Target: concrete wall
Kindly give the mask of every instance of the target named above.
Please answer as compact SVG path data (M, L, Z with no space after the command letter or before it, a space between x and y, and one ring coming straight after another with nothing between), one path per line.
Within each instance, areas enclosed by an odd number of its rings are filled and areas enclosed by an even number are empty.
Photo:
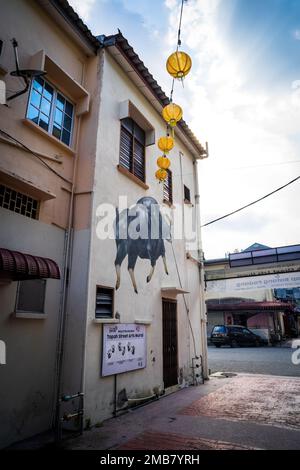
M7 90L18 90L22 88L20 79L11 77L10 72L15 69L14 57L11 39L16 38L19 44L20 68L32 68L31 61L37 52L43 50L46 58L56 63L56 68L50 67L49 62L45 61L46 79L74 103L76 115L71 146L67 146L25 119L29 92L7 103L8 107L0 106L0 128L20 141L36 153L54 170L56 174L45 167L39 159L0 136L0 182L31 196L40 200L39 221L30 219L6 210L0 211L0 246L50 258L58 262L63 276L63 254L66 230L69 222L72 182L76 162L78 178L75 179L73 212L74 218L73 242L76 248L73 264L80 277L74 280L71 275L71 333L77 341L72 356L77 361L74 351L79 354L79 341L75 335L80 327L83 339L85 335L85 327L72 312L72 289L77 290L80 301L76 300L80 319L85 319L86 307L84 296L88 257L91 208L99 103L100 70L97 56L82 47L79 40L75 43L64 27L64 20L57 21L35 0L13 0L9 2L1 2L0 37L3 41L3 51L0 57L1 70L8 71L0 76L6 83ZM1 366L1 395L0 446L27 437L50 427L54 404L55 367L57 335L61 296L61 282L49 279L47 283L46 311L48 315L44 320L12 318L11 313L15 305L16 282L0 286L0 339L7 341L7 366ZM80 102L76 94L81 86L89 94L90 98L88 113L78 116ZM67 74L73 79L72 85L62 78ZM52 199L43 198L45 192L52 193ZM7 174L12 175L8 185Z
M155 180L156 160L160 153L155 145L146 148L146 183L150 186L147 191L118 171L120 131L119 106L121 102L129 99L155 128L157 138L165 133L164 123L159 115L139 92L106 51L104 62L103 83L99 121L98 143L95 176L90 263L86 343L85 380L85 417L94 423L112 415L114 395L114 378L100 376L100 365L102 358L102 323L94 323L95 315L95 294L97 285L114 287L116 280L114 264L116 249L114 240L99 241L96 234L97 220L96 213L97 207L104 202L118 206L118 196L128 195L128 206L136 203L138 199L146 195L154 197L161 204L163 199L163 187ZM145 280L150 271L150 261L138 259L135 270L139 293L134 292L127 269L127 260L125 259L121 269L121 286L115 293L115 309L120 315L122 323L131 323L141 320L148 320L147 331L147 368L118 375L118 392L125 387L128 397L146 396L152 393L153 387L164 388L162 370L162 306L161 287L180 286L170 243L165 242L169 277L164 272L162 258L158 259L154 275L149 285ZM195 338L196 354L200 354L202 347L200 336L200 312L201 308L198 265L186 259L185 245L183 240L174 240L174 248L183 286L190 294L185 295ZM178 365L181 384L191 381L191 358L195 355L192 337L188 322L182 295L178 295L177 319L178 323ZM187 150L177 139L175 147L169 156L172 163L174 204L182 202L182 181L190 188L192 201L194 201L193 161ZM182 177L180 167L180 152L183 152L182 165Z
M56 343L60 299L61 281L48 278L46 286L45 319L16 318L14 314L17 286L17 281L0 285L0 339L5 341L7 349L6 365L0 365L0 448L5 446L14 441L21 440L34 434L48 429L51 425L53 406L55 378ZM32 254L38 256L46 256L56 261L62 270L63 260L64 231L56 227L15 214L5 209L0 209L0 246L6 248Z

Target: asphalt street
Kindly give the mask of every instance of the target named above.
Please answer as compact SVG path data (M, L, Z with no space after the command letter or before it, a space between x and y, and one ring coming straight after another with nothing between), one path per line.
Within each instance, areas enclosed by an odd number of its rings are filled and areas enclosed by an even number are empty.
M295 349L284 347L267 347L235 348L226 347L218 348L209 345L208 350L208 363L212 374L219 371L230 372L239 372L261 374L266 374L282 376L291 376L300 377L300 365L294 365L291 358Z

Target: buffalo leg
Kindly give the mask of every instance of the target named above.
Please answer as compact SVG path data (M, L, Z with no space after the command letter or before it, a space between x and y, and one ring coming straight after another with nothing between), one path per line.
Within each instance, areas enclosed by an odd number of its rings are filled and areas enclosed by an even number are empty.
M153 265L151 262L151 270L148 276L147 277L147 282L148 284L151 280L154 273L155 268L156 264L154 261Z
M135 293L138 293L137 286L134 273L134 270L137 258L137 255L133 254L129 254L128 257L128 269L131 279L132 283Z
M117 249L117 253L115 261L115 265L117 277L116 284L116 291L120 286L120 277L121 265L127 253L125 240L119 243Z
M163 256L163 260L165 272L168 276L168 273L169 275L167 265L166 258L167 257Z

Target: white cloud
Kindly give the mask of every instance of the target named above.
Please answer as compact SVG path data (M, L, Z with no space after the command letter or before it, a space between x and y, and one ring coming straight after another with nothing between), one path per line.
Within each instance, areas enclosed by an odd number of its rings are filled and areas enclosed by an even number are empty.
M96 2L96 0L69 0L69 2L72 7L84 22L87 22L90 18L91 12L92 14L92 9L94 5Z
M300 40L300 29L298 29L293 32L293 36L296 40Z

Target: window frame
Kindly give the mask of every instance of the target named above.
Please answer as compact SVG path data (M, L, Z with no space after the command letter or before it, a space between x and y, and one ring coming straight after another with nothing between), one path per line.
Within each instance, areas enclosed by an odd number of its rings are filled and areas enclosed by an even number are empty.
M173 178L172 171L169 169L166 170L168 175L166 179L163 183L163 202L170 205L173 205ZM165 192L168 192L168 199L165 198ZM168 181L168 186L166 186L166 181ZM168 189L168 190L166 189L167 187Z
M189 187L184 184L183 185L184 201L184 203L188 204L192 204L191 197L191 191ZM186 192L188 192L189 198L186 198Z
M12 209L5 207L2 205L0 205L0 209L1 208L8 210L19 215L29 218L33 220L39 220L40 206L41 201L30 195L5 184L0 181L0 186L4 186L6 192L7 188L9 190L16 193L16 199L18 195L18 194L22 197L30 198L33 201L37 203L36 206L36 216L34 217L30 216L26 214L22 214L22 213Z
M120 136L119 159L119 166L124 169L144 184L146 184L146 132L132 117L128 117L120 120ZM130 152L130 169L125 166L121 163L121 150L122 130L130 137L131 144L131 148L132 152ZM135 164L135 159L134 155L136 142L143 148L143 179L136 175L134 171ZM144 141L143 143L135 133L136 126L143 132L144 136ZM124 124L125 119L132 121L132 131L129 130Z
M18 281L16 293L15 306L14 311L16 315L22 317L20 316L32 315L32 318L36 317L34 316L41 317L45 317L46 315L45 308L46 300L47 280L45 279L37 279L43 281L44 290L43 293L43 305L42 310L44 311L36 311L33 309L27 310L23 310L19 308L18 307L18 302L19 300L21 283L24 282L31 280L29 279L27 280L22 280ZM30 279L33 280L38 280L36 279Z
M61 143L65 145L69 148L72 148L73 138L75 125L76 109L76 105L72 99L65 95L65 93L61 92L59 88L50 81L42 78L43 81L50 86L53 90L53 98L50 107L49 121L48 130L44 129L44 128L34 121L28 116L30 105L34 106L39 112L39 117L41 112L41 102L39 108L31 103L31 99L32 93L34 89L34 80L32 80L30 87L30 92L28 93L28 97L26 109L26 113L25 118L34 124ZM60 95L68 102L73 106L73 113L71 118L70 139L69 144L65 143L64 141L53 134L54 123L57 98L58 93Z
M94 319L97 320L110 320L115 318L114 310L115 304L115 288L108 286L101 285L97 284L96 286L95 295L95 314ZM110 316L100 315L97 316L96 310L97 308L97 297L98 289L103 289L109 291L111 291L112 296L111 299L112 300L111 305L111 314Z

